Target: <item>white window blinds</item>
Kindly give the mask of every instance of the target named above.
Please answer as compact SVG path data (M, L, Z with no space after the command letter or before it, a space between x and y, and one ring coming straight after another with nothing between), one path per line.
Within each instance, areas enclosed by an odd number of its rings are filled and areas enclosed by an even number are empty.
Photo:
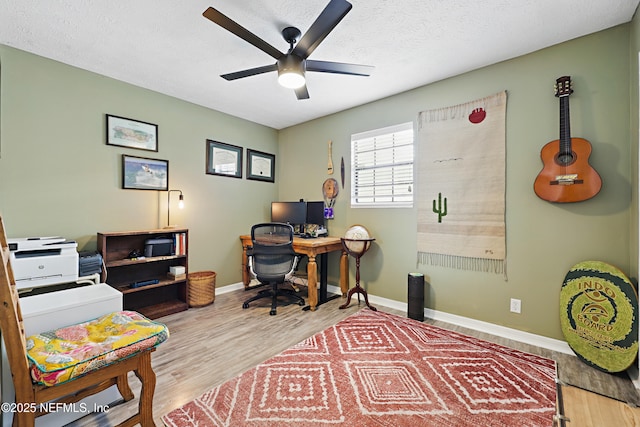
M351 173L352 177L351 202L351 207L413 207L413 175L414 141L413 122L399 125L393 126L352 135L351 140Z

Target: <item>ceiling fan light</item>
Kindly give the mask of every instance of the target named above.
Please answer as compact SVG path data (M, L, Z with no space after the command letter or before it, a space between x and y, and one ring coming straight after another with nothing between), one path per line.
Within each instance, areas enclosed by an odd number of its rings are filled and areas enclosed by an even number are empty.
M305 78L304 61L294 55L288 55L278 61L278 80L279 84L287 88L296 89L305 85Z
M299 88L305 85L305 77L297 72L289 71L291 72L287 72L279 73L278 80L279 84L287 88L294 89Z

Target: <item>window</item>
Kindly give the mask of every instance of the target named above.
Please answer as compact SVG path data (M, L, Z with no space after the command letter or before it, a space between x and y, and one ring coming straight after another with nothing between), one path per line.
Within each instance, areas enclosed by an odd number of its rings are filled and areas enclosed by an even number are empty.
M414 141L413 122L351 135L351 172L352 176L351 207L413 207L413 173Z

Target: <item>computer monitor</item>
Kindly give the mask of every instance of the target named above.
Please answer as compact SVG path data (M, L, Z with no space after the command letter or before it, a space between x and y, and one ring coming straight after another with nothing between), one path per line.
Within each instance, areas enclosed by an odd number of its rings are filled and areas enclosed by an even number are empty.
M325 225L324 208L324 201L311 201L307 203L306 216L306 223L308 224Z
M271 202L271 220L274 222L288 223L294 226L304 224L306 221L306 202Z

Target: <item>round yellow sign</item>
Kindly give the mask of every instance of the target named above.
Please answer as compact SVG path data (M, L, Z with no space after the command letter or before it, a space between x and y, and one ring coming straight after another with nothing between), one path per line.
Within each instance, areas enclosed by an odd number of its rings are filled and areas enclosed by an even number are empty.
M563 333L568 344L580 359L591 366L606 372L619 372L627 369L634 361L638 352L638 325L637 320L638 298L634 286L620 270L606 263L597 261L584 261L573 266L566 276L560 294L560 320Z

